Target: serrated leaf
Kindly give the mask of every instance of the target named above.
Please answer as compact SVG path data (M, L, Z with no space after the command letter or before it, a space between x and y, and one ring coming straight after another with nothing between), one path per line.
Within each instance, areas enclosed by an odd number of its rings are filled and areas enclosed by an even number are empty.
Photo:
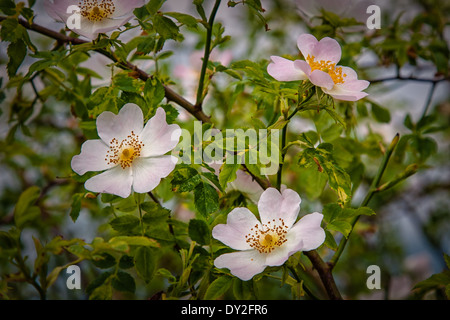
M165 96L165 91L164 87L161 83L157 78L150 78L145 82L144 89L144 97L149 107L154 108L159 104L161 103ZM145 117L145 112L144 115Z
M202 245L207 245L210 243L211 237L210 230L208 226L205 221L198 219L191 219L189 222L188 229L189 237L194 241Z
M188 192L193 190L201 181L201 177L197 170L193 168L189 167L182 167L175 171L173 175L172 184L172 190L176 192Z
M97 256L96 255L92 261L95 266L101 269L106 269L111 267L115 265L116 264L116 260L113 256L108 253L105 252Z
M205 217L214 212L220 207L218 201L219 199L217 191L208 183L203 182L198 184L194 190L194 202L197 209L201 214Z
M156 30L164 39L176 39L179 33L179 29L177 25L170 19L166 17L159 14L156 14L153 19L153 23Z
M352 230L352 222L357 216L362 215L374 215L375 213L371 208L367 207L361 207L356 209L352 208L342 208L340 205L333 203L324 206L322 213L324 216L323 220L326 224L327 230L333 230L341 232L346 238Z
M69 214L73 222L76 222L77 219L81 210L82 201L84 194L82 193L77 193L72 196L72 198L71 209Z
M196 18L190 15L184 13L174 12L165 12L164 15L166 15L176 19L180 23L185 25L191 28L197 28L197 26L198 22Z
M222 187L223 190L225 190L228 182L232 182L233 181L237 178L237 174L236 174L239 169L241 165L239 163L231 164L225 163L222 167L219 174L219 182Z
M154 252L151 248L145 247L140 247L137 251L135 255L134 259L136 270L139 276L146 282L150 282L154 274L156 266L156 256Z
M134 228L138 226L140 221L137 217L130 215L125 215L113 219L110 223L111 227L115 230L119 232L129 232Z
M22 63L25 57L27 52L27 48L24 42L24 41L19 40L9 44L7 49L7 53L9 57L9 60L7 64L7 72L9 77L11 78L15 76L17 71L19 67Z
M136 289L136 286L134 278L128 273L127 272L119 271L112 279L111 283L114 289L118 290L118 291L134 293Z
M215 300L219 298L226 293L226 292L230 287L232 283L232 278L228 276L225 275L218 278L211 283L206 291L204 298L206 300Z

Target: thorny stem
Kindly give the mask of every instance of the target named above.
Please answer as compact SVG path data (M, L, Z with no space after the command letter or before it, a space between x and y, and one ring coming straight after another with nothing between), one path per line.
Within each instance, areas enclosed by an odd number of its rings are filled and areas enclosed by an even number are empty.
M214 20L220 4L221 0L216 0L210 16L209 20L206 25L207 30L205 46L204 55L200 75L195 107L200 110L202 109L202 104L204 97L203 91L205 76L210 55L211 51L211 42Z

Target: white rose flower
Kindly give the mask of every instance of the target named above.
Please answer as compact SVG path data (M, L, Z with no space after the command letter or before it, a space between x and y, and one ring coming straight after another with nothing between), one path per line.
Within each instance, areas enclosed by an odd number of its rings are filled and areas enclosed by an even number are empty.
M258 203L258 209L261 221L259 221L251 211L246 208L235 208L228 215L226 224L220 224L215 226L212 231L213 237L238 251L221 255L215 259L214 264L217 268L228 268L232 274L244 281L250 280L255 275L262 272L266 266L280 266L293 254L299 251L310 251L320 246L325 241L325 231L321 228L322 214L316 212L304 216L295 224L300 208L301 198L296 192L290 189L285 189L281 194L276 188L268 188L262 194Z
M72 169L81 176L89 171L105 171L85 181L85 188L93 192L108 193L117 195L125 198L130 195L132 189L138 193L145 193L151 191L159 184L161 179L169 175L174 169L178 159L174 156L165 154L175 148L181 135L181 128L175 124L168 125L166 121L166 114L163 108L158 108L155 115L143 127L143 112L136 104L129 103L124 105L117 115L108 111L101 113L96 120L98 134L101 139L89 140L83 143L80 154L73 157L71 163Z
M144 5L144 0L79 0L45 0L45 7L48 14L53 18L58 21L64 22L72 31L91 40L96 39L99 33L105 33L116 29L122 26L130 20L134 15L133 10ZM72 27L74 13L79 20L79 26L75 23Z

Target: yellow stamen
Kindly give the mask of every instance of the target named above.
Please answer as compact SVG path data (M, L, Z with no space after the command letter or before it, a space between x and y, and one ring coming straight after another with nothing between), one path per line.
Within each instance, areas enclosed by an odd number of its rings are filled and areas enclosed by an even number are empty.
M102 21L103 19L108 18L114 13L115 9L114 4L112 0L80 0L79 4L80 10L81 15L91 21L96 22Z
M320 70L325 72L329 74L335 84L341 84L345 82L344 79L347 75L342 73L342 67L336 67L336 64L331 62L330 60L326 61L322 60L316 61L315 56L312 56L312 58L309 54L306 60L311 68L311 72L315 70Z
M125 139L120 142L115 138L112 139L110 143L110 148L107 152L105 160L109 164L119 164L124 169L131 166L131 165L136 158L140 156L141 150L144 145L140 140L138 136L132 131L130 135Z
M278 221L274 219L266 224L262 224L260 229L259 224L256 224L245 237L248 244L253 248L257 250L261 253L268 253L272 252L275 248L280 246L287 241L286 236L287 231L288 227L284 223L283 219L279 218Z

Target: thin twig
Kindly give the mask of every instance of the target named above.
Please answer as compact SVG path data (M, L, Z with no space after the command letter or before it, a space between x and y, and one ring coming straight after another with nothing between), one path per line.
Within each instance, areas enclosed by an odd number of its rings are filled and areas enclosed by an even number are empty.
M202 104L204 97L203 90L206 71L209 58L211 51L211 41L214 22L215 17L219 7L221 0L216 0L210 16L209 20L206 25L207 31L205 45L204 55L200 75L195 107L200 110L202 109Z
M399 75L398 76L369 80L368 81L372 84L383 82L394 81L398 80L405 81L428 82L426 83L438 83L442 81L449 81L450 79L450 78L446 77L438 79L433 79L419 78L411 76L409 77L404 77Z
M34 23L30 24L26 20L19 18L18 22L28 30L32 30L56 40L60 43L69 43L73 45L79 45L89 43L89 42L78 38L70 37L66 35L41 26ZM210 117L204 114L202 110L198 109L191 103L167 86L164 86L165 92L165 97L169 100L181 106L199 120L203 122L209 123L211 122ZM138 78L146 82L151 76L133 64L127 61L121 61L113 54L102 49L96 49L95 51L102 54L118 64L118 66L122 69L134 71L138 76ZM6 19L6 17L0 16L0 22Z

